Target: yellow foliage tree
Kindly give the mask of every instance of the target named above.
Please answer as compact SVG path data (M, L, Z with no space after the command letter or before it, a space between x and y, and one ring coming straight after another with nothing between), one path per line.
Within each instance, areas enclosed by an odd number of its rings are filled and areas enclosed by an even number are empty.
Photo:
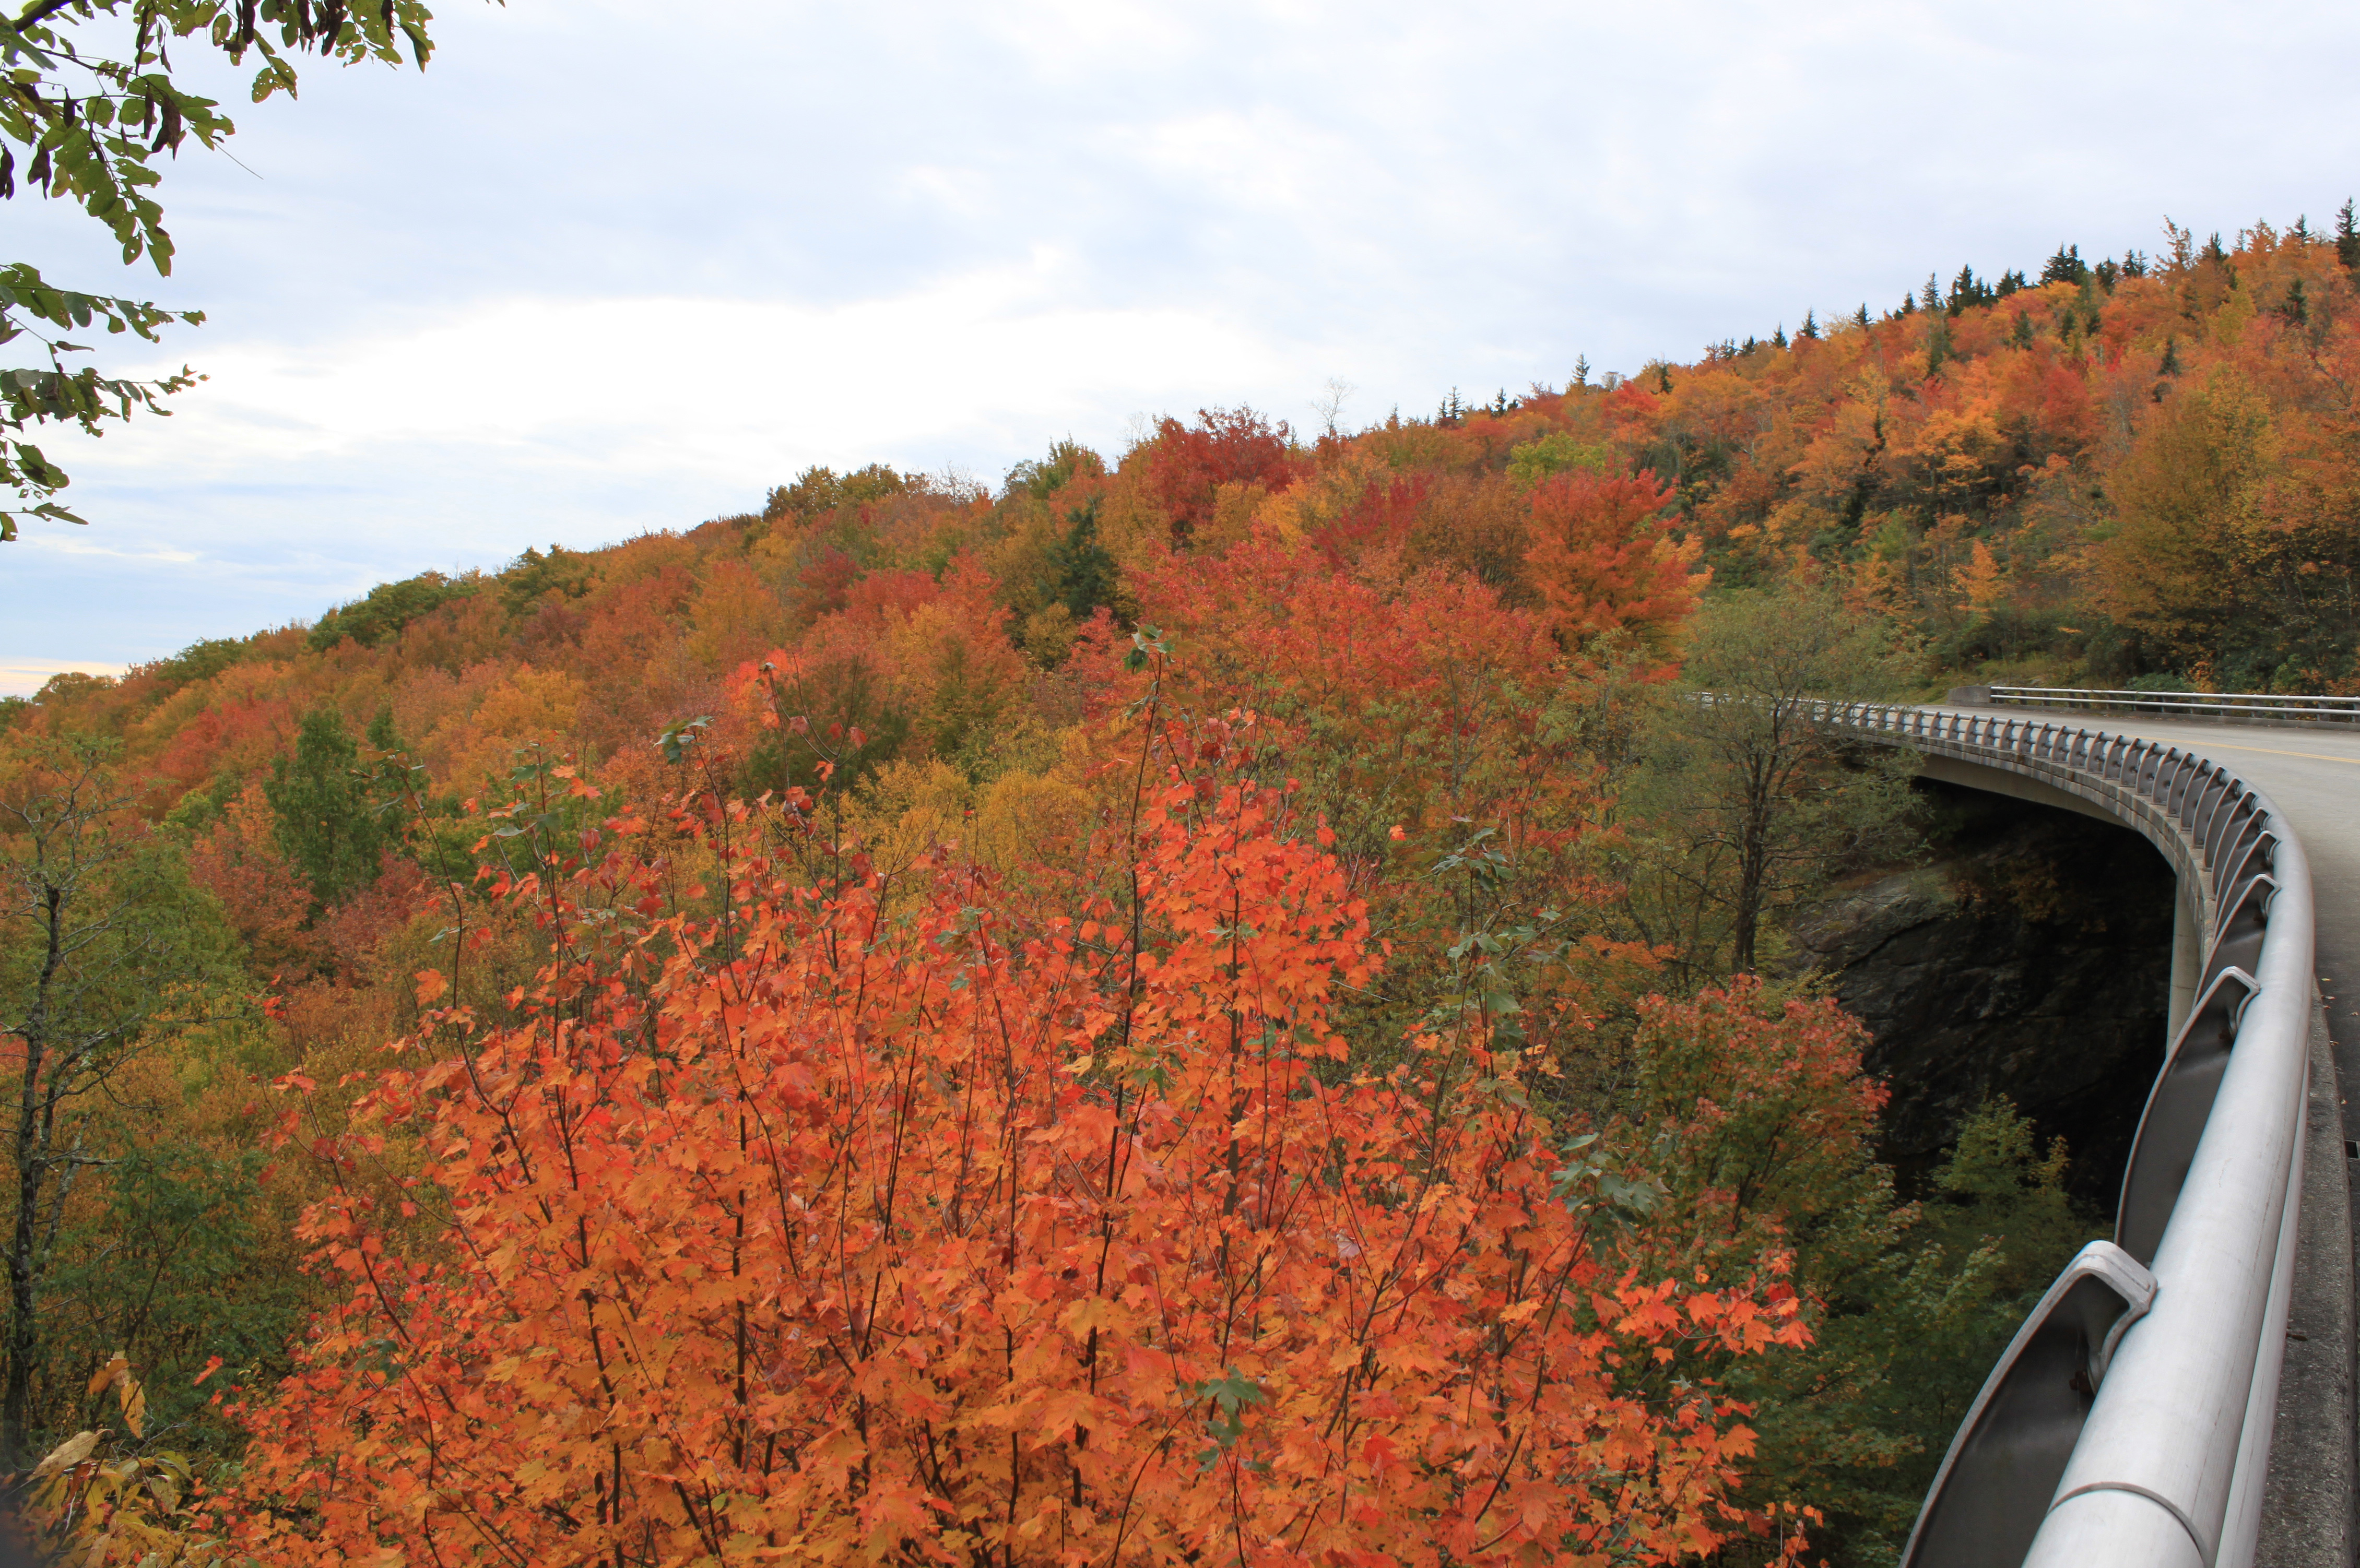
M2263 510L2265 489L2278 463L2278 433L2267 402L2247 378L2226 368L2166 402L2114 473L2111 488L2121 525L2096 555L2101 605L2118 621L2140 633L2183 670L2217 662L2229 629L2248 610L2248 590L2274 544Z
M1972 542L1969 560L1954 573L1958 592L1971 615L1987 616L2001 606L2007 594L2006 574L1987 542L1978 539Z

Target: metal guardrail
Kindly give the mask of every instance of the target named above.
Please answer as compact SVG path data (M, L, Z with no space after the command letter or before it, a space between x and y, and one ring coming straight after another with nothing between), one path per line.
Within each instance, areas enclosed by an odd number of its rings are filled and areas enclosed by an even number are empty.
M2088 1244L2040 1301L1992 1372L1953 1440L1902 1559L1907 1568L2111 1568L2114 1565L2245 1568L2256 1552L2292 1280L2312 1003L2314 897L2303 849L2268 799L2221 765L2180 747L2053 723L1888 706L1822 703L1813 721L1877 743L1902 745L2027 777L2088 801L2148 837L2178 867L2209 940L2191 1007L2151 1089L2125 1174L2114 1239Z
M1978 686L1953 689L1950 700L1953 704L2061 712L2150 713L2158 717L2255 724L2289 724L2308 725L2360 725L2360 697L2238 692L2222 693L2007 686Z

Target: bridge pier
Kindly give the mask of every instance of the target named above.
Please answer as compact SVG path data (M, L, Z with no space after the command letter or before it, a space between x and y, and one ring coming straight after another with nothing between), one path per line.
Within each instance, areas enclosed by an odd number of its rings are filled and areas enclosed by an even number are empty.
M2196 999L2204 955L2203 918L2199 908L2199 899L2185 873L2177 877L2168 1012L2167 1039L2176 1038Z

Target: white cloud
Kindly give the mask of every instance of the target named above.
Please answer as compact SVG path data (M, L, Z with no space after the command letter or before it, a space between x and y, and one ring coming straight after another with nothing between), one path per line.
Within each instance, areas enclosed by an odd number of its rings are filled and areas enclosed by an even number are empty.
M208 309L212 323L166 345L213 376L170 421L144 420L97 445L58 440L90 532L29 524L27 546L1 553L0 658L124 659L311 615L380 579L498 560L529 541L587 544L740 508L808 463L961 466L989 478L1064 434L1119 448L1126 416L1248 401L1302 424L1328 376L1356 384L1359 418L1565 376L1578 353L1601 371L1899 297L1928 272L2033 267L2062 240L2093 256L2151 245L2163 211L2206 230L2333 211L2354 178L2343 64L2360 39L2360 12L2266 0L2234 16L2183 4L2061 7L2023 0L1838 0L1806 9L1739 0L1441 8L1391 0L1016 0L1009 5L722 0L654 16L638 0L519 0L443 7L431 71L310 72L301 102L239 108L238 166L192 153L166 180L182 262L174 279L110 276L104 234L56 203L12 202L11 239L57 277Z
M192 550L165 548L126 550L89 541L86 537L51 531L24 533L16 543L28 553L156 563L182 564L198 561L200 555Z
M1314 386L1316 352L1202 309L1084 304L1070 263L1045 253L1027 266L975 272L911 293L826 307L770 300L674 298L495 300L410 332L294 343L242 343L206 356L208 386L184 398L167 437L114 442L82 458L82 470L121 483L146 472L196 473L215 483L260 483L292 467L315 474L371 447L442 445L477 463L563 464L593 474L700 474L746 485L778 479L784 464L858 461L868 452L918 465L993 451L1011 440L1029 450L1072 428L1109 429L1120 413L1187 387Z

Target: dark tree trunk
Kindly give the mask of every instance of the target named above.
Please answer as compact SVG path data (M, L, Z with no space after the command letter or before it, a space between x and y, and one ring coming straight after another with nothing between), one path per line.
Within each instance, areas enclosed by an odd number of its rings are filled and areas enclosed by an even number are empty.
M40 1267L38 1210L49 1166L49 1116L46 1114L44 1069L49 1065L49 998L63 955L63 900L61 888L45 888L42 913L47 949L40 975L22 1029L25 1054L13 1149L16 1173L16 1213L8 1251L9 1301L4 1365L0 1365L0 1467L21 1472L32 1460L26 1449L28 1406L39 1349L38 1312Z

